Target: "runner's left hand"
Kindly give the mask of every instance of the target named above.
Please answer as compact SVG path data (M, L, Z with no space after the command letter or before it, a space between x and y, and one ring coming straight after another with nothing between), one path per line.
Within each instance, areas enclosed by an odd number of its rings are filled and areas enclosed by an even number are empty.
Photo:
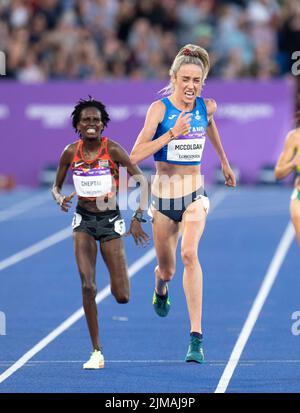
M149 242L150 238L144 231L140 222L135 219L133 219L130 226L129 230L126 234L126 236L127 236L131 234L132 235L137 246L141 245L141 246L145 247L149 245Z
M225 185L231 187L235 187L236 185L236 179L233 171L228 163L223 163L222 166L222 171L225 178Z

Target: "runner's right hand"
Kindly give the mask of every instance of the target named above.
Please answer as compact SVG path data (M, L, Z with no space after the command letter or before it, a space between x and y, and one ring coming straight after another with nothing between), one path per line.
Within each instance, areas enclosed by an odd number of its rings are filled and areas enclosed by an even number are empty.
M172 129L174 135L177 139L178 136L187 134L190 130L190 125L192 114L190 113L181 112L173 128Z
M70 194L71 195L66 196L60 195L60 197L57 201L57 202L60 206L62 211L67 212L68 212L69 208L71 207L72 201L71 201L74 196L75 194L76 196L76 192L75 191Z

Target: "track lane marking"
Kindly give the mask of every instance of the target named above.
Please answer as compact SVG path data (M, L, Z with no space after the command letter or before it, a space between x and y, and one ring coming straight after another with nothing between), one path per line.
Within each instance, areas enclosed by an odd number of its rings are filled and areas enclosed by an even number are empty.
M295 235L294 229L292 224L290 221L284 232L277 248L268 269L246 320L236 343L234 347L228 362L216 388L214 393L224 393L226 390L232 377L236 367L253 329L271 289L275 281L279 271Z

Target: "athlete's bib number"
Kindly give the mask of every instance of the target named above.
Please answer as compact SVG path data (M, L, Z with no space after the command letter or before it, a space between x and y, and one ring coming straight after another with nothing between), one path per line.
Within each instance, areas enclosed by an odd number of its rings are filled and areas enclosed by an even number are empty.
M167 161L188 162L200 162L201 160L205 142L205 138L201 138L197 139L179 139L173 140L168 144L167 153Z
M109 170L107 172L99 174L95 174L91 176L77 175L73 174L73 180L76 192L79 196L86 197L99 197L107 194L112 191L112 177Z
M124 219L120 219L114 222L114 231L120 235L121 235L121 236L125 234L126 230L125 223Z

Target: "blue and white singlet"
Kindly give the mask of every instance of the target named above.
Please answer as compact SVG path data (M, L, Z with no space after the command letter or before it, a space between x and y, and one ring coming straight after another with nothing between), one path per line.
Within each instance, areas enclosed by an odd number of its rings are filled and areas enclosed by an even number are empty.
M192 114L189 133L184 135L179 135L176 139L172 140L166 145L154 154L154 161L161 161L173 164L190 165L200 165L206 138L206 129L208 124L206 106L203 98L197 96L194 110L190 112L186 112L186 114L190 113ZM152 140L156 139L164 134L174 126L181 111L176 108L167 97L160 100L166 105L165 115L162 122L160 123Z

